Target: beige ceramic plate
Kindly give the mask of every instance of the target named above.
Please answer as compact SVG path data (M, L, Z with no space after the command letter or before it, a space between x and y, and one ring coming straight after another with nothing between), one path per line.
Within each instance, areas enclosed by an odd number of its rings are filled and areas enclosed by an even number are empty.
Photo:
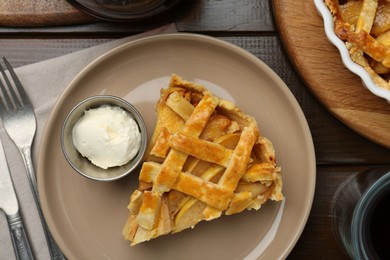
M69 259L224 259L261 258L274 259L286 257L295 244L303 229L309 214L314 194L315 180L315 156L310 132L304 116L298 104L288 88L274 72L256 57L233 45L209 37L187 34L175 34L148 38L130 43L115 49L98 59L86 68L77 76L59 99L48 121L41 146L38 169L38 181L43 210L49 226L59 245ZM245 112L256 117L263 134L271 139L277 152L278 163L282 166L284 185L285 203L270 202L258 211L250 211L208 222L199 223L194 230L187 230L177 234L163 237L132 247L122 239L121 230L127 217L129 196L137 184L137 174L109 183L96 182L82 177L68 165L61 151L60 138L61 125L66 115L73 106L81 100L92 95L103 94L117 95L126 99L136 106L145 119L149 134L153 131L155 119L154 107L159 95L160 88L166 87L171 73L176 73L189 80L195 80L203 83L218 96L234 101Z

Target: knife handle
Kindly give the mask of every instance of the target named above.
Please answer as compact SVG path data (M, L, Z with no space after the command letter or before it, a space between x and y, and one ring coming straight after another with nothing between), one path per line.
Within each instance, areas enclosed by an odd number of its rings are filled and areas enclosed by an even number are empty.
M16 213L12 215L7 215L7 219L11 235L11 237L16 257L17 260L29 260L34 259L28 239L25 231L21 216L20 215L18 211L17 213Z

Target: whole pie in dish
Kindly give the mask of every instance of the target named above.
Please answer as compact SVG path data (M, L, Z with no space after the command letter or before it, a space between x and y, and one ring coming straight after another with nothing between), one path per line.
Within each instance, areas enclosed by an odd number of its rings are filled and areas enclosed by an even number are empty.
M154 132L147 150L142 168L139 175L139 185L130 198L128 218L123 229L123 237L134 245L170 233L176 233L194 226L201 221L219 218L222 214L229 215L238 213L246 209L258 209L268 200L279 201L283 199L281 169L276 163L275 152L272 143L260 133L256 120L252 117L245 114L231 102L218 98L203 86L197 83L185 81L177 75L173 75L168 88L161 90L161 95L157 105L157 120Z
M345 42L350 54L352 60L363 67L369 73L375 84L386 89L390 90L390 0L324 0L329 9L333 15L335 26L335 32L338 37Z

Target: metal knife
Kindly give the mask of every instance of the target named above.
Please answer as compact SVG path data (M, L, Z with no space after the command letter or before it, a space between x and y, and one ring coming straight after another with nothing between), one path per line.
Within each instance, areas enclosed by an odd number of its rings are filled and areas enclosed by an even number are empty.
M6 217L10 231L12 241L16 257L17 260L27 260L34 259L31 249L24 227L23 223L22 218L19 212L19 206L14 187L11 178L3 147L1 140L0 141L0 209L2 209L6 215Z

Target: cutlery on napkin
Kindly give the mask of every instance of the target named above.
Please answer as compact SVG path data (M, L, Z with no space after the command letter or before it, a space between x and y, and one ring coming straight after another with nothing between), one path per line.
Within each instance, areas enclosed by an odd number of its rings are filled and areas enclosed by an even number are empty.
M173 33L177 32L176 28L174 24L170 24L151 31L113 41L52 59L21 67L15 69L31 100L37 119L37 132L33 147L33 160L36 165L40 142L42 132L47 119L58 97L74 77L86 66L95 59L106 52L116 47L134 40L149 36L161 34ZM8 158L14 158L8 162L15 188L23 212L25 227L28 234L30 234L30 243L37 259L49 259L49 253L47 249L46 242L40 223L39 217L36 211L33 197L31 193L27 178L24 172L25 171L23 162L19 152L7 135L3 128L0 128L0 135L3 140L3 144ZM0 245L1 259L15 259L12 243L9 235L8 226L5 218L0 218ZM9 61L13 58L9 56ZM31 51L26 49L26 52Z

